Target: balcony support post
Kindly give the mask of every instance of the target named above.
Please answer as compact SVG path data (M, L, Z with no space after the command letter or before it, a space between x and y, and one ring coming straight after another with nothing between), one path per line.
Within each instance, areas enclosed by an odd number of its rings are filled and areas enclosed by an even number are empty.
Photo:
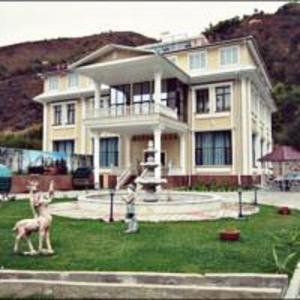
M156 151L155 154L155 161L158 165L158 166L155 170L155 178L158 180L162 179L161 178L161 142L162 128L160 127L158 127L154 129L154 146ZM159 185L158 188L159 189L160 189Z
M94 171L94 188L96 189L100 189L100 136L96 134L95 134L93 138L94 138L94 151L93 155Z
M94 105L94 109L98 110L100 107L101 91L101 84L95 80L93 80L94 88L95 88Z
M185 135L186 134L182 133L180 135L180 164L182 175L185 175L186 171L185 160L186 156L185 154L186 146L186 142Z
M125 140L124 138L125 146L125 167L129 168L131 165L131 157L130 153L131 149L131 137L130 135L126 135L124 136Z
M159 108L161 100L161 84L162 78L161 71L160 73L159 71L154 74L154 112L157 113L159 112Z

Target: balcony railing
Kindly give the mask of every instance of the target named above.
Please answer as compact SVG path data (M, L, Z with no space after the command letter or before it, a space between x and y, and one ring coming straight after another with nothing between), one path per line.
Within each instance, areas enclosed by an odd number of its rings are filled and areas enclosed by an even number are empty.
M130 105L123 105L118 104L109 106L109 107L97 109L92 109L87 112L87 118L114 118L126 116L136 116L145 115L160 114L173 119L178 119L177 109L173 109L165 105L160 103L147 102L145 103L137 103Z

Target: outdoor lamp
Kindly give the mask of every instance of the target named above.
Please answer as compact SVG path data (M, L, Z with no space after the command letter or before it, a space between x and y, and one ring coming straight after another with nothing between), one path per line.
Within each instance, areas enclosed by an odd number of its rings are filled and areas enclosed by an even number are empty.
M240 186L239 185L238 190L239 206L239 212L238 216L239 218L243 218L242 207L242 187Z
M258 205L258 198L257 197L258 189L257 185L254 185L254 200L253 205L256 206Z
M115 192L115 188L111 188L110 191L110 211L109 218L109 222L114 222L113 215L113 203Z

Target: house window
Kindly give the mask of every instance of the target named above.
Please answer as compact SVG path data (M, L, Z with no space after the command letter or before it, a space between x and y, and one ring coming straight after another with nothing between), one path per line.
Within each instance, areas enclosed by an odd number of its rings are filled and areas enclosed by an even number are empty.
M58 90L59 84L59 80L58 76L52 76L48 78L49 86L49 90Z
M54 105L53 110L54 108L54 125L61 125L62 123L62 105Z
M196 165L232 165L232 154L231 135L231 131L216 131L214 132L197 132L195 135L195 159Z
M205 52L201 51L203 52L199 52L191 53L189 55L189 69L192 70L197 70L206 68L206 52Z
M75 104L73 103L69 104L67 104L67 124L75 124Z
M68 73L68 85L70 88L74 87L78 87L79 79L78 74L74 73L70 73L69 75Z
M239 47L235 46L231 47L227 47L223 48L220 50L220 54L221 58L220 57L220 62L222 66L229 65L233 65L238 63L238 57Z
M203 89L196 90L196 113L200 114L205 113L209 113L209 89L207 88Z
M74 140L61 140L59 141L53 141L53 151L58 152L63 152L69 155L75 154L74 153Z
M133 101L134 103L149 102L151 99L152 101L151 96L152 93L150 89L150 81L145 81L147 82L135 83L133 86Z
M101 167L105 167L118 166L119 162L119 140L116 136L112 138L101 138L100 141L100 165Z
M216 112L230 111L231 101L231 87L230 85L226 85L226 86L217 87L215 88L216 98Z

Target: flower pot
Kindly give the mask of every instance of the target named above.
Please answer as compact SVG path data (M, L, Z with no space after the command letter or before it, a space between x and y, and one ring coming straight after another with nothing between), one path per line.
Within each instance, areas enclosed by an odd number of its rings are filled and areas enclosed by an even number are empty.
M238 230L224 230L220 232L219 236L220 240L227 241L236 241L240 239L240 231Z
M290 211L289 207L281 207L278 209L278 213L282 215L290 215L291 213L291 209Z

